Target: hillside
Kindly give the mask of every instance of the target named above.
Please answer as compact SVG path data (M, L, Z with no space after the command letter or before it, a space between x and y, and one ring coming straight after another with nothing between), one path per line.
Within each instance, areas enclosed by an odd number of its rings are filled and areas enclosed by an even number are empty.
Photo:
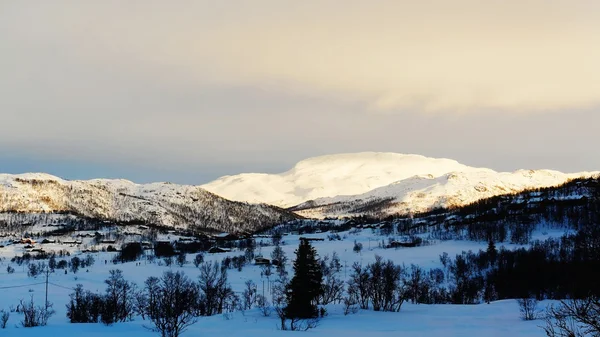
M571 179L582 177L590 177L592 173L565 174L560 172L547 170L520 170L512 173L487 170L478 172L453 172L438 177L420 175L406 179L381 187L360 195L346 196L319 199L296 206L291 209L302 215L312 217L369 215L383 217L390 215L423 212L436 208L455 207L469 204L479 200L499 195L519 192L524 190L557 186Z
M433 208L465 205L480 199L502 194L518 192L528 189L555 186L574 178L593 176L587 172L568 174L547 170L521 170L514 172L497 172L491 169L470 167L448 159L437 159L414 155L368 152L364 153L329 155L302 160L290 170L280 174L244 174L223 177L201 187L232 200L251 202L262 202L289 208L302 216L319 218L330 217L366 215L383 216L425 211Z
M109 180L101 179L85 181L69 181L45 174L32 174L10 175L2 174L0 178L0 213L67 213L106 221L125 222L138 222L201 231L206 230L238 232L243 231L252 231L296 218L293 214L279 208L262 204L254 205L226 200L199 187L166 183L157 183L141 185L125 180Z

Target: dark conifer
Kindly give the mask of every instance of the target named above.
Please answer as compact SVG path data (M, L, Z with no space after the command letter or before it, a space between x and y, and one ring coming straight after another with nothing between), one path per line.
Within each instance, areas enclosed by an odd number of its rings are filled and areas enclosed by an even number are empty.
M293 266L294 270L294 276L286 288L287 305L285 312L287 318L300 318L302 319L318 317L318 309L316 304L322 288L322 273L321 268L316 251L307 240L301 240L299 247L296 251L296 259Z

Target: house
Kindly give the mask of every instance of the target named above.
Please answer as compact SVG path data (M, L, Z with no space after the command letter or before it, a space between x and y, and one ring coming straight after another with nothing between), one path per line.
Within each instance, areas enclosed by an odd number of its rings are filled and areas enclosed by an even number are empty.
M232 249L216 247L213 247L208 250L208 253L221 253L230 252L231 250Z
M271 263L272 262L268 259L261 256L257 256L255 259L255 265L270 265Z
M186 237L180 237L179 240L181 242L191 242L195 240L194 238Z
M153 249L153 244L151 242L147 241L142 241L141 244L142 244L142 248L145 249Z
M300 237L300 240L303 241L323 241L326 239L322 238L314 238Z
M21 244L35 244L36 242L36 241L30 238L23 238L18 242Z
M408 248L416 247L420 244L417 241L407 242L391 241L387 247L390 248L397 248L401 247Z
M221 234L213 235L212 237L213 239L225 241L238 240L239 238L237 235L229 233L219 233Z
M45 244L56 243L56 240L50 239L43 239L45 240L41 241L41 244Z

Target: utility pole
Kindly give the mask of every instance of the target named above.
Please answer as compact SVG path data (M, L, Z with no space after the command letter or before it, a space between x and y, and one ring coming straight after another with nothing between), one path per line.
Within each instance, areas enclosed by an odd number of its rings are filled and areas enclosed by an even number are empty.
M347 260L344 260L344 278L348 277L347 276L346 272L347 268Z
M48 267L46 267L46 274L45 291L45 305L46 311L48 308L48 291L49 273L50 271Z

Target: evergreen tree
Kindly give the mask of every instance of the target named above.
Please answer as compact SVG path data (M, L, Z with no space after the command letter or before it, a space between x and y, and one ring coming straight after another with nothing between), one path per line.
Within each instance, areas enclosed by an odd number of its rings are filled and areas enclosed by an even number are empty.
M299 247L296 251L296 259L293 266L294 272L294 276L288 285L286 290L287 306L285 309L285 314L287 318L300 318L302 319L318 317L318 309L316 304L321 293L323 275L316 251L307 240L301 240Z
M496 263L497 258L498 254L494 241L491 238L488 243L487 254L487 256L489 260L489 264L493 267Z

